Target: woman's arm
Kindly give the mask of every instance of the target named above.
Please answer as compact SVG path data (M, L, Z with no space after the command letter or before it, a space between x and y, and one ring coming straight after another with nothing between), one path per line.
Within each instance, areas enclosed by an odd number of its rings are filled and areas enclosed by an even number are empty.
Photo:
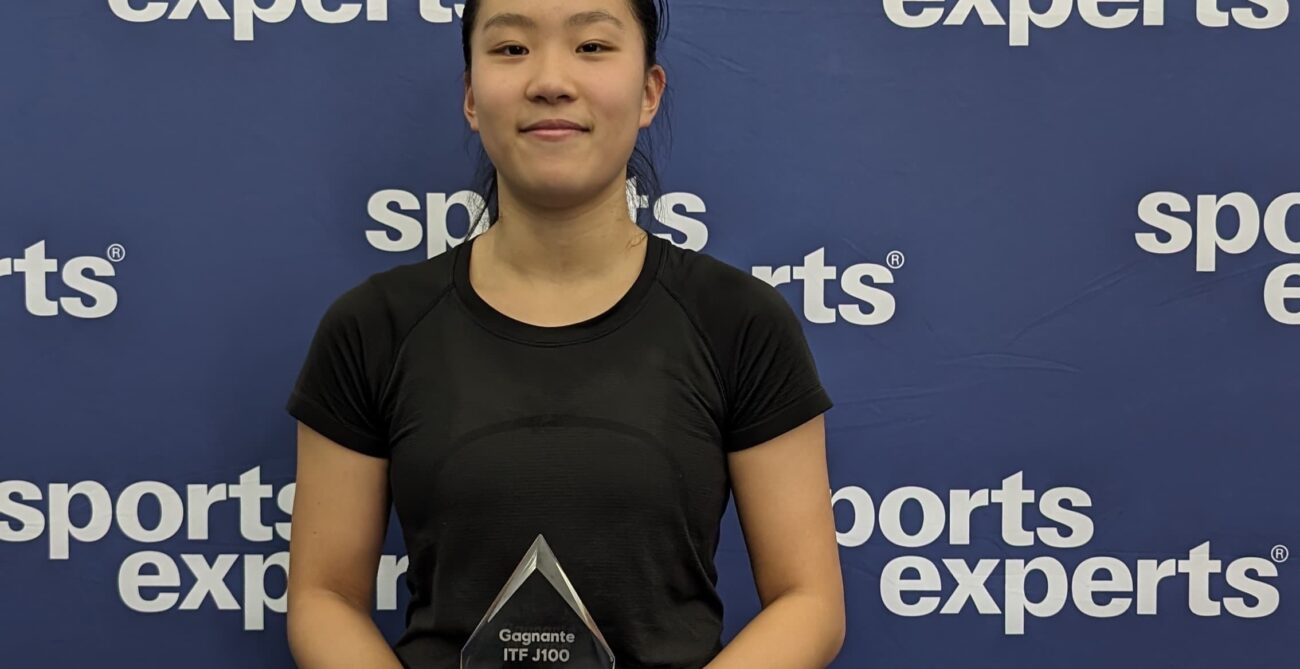
M760 445L728 454L738 515L745 536L762 609L705 669L823 669L835 658L843 644L845 632L844 596L825 454L824 414Z
M349 450L299 422L297 427L298 461L292 516L287 599L287 634L291 653L299 669L403 669L371 616L378 561L388 522L387 471L389 461Z

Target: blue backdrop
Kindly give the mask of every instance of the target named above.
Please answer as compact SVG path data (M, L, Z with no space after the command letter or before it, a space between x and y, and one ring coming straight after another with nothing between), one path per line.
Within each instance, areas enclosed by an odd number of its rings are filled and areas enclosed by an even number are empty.
M1300 38L1286 0L1217 1L721 0L671 3L669 38L661 51L671 90L672 149L659 164L665 188L654 232L775 281L800 314L835 406L827 416L831 476L848 599L849 635L835 668L1292 667L1300 581L1288 553L1300 534L1297 378L1300 374L1300 225L1296 119ZM314 327L328 302L370 273L442 252L462 239L474 154L461 111L459 17L436 1L317 2L289 0L99 1L0 2L0 642L6 667L290 667L282 614L294 464L293 420L281 409ZM730 512L719 557L730 638L758 609L742 539ZM377 621L392 640L403 622L405 551L393 526L378 580Z

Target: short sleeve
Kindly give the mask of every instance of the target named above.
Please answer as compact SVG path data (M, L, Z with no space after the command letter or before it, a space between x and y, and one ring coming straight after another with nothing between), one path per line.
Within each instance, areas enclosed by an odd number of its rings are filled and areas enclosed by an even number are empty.
M288 413L324 436L347 448L375 457L388 457L388 434L381 403L383 388L392 366L392 330L383 297L372 277L336 298L320 319L285 407Z
M729 391L726 425L725 451L737 451L765 442L800 425L831 408L833 403L820 380L813 356L802 329L801 323L790 305L776 288L751 276L753 290L743 291L752 304L741 310L730 342L724 381Z

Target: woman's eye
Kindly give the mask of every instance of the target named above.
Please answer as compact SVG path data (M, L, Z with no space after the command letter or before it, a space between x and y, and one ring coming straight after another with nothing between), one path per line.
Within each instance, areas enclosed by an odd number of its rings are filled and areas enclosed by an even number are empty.
M597 43L585 43L579 49L584 49L587 47L596 47L598 50L584 50L583 53L598 53L609 50L605 45ZM519 45L506 45L492 51L492 53L504 53L507 55L523 55L518 53L505 53L510 49L527 49Z

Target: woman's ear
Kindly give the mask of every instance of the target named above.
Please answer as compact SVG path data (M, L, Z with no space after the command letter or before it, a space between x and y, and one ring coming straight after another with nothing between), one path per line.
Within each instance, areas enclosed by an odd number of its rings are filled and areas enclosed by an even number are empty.
M645 128L649 126L657 114L666 85L666 73L663 67L657 64L647 71L640 122L640 127Z
M470 125L471 131L478 132L477 121L474 106L473 92L470 83L470 77L468 72L464 76L464 92L463 112Z

